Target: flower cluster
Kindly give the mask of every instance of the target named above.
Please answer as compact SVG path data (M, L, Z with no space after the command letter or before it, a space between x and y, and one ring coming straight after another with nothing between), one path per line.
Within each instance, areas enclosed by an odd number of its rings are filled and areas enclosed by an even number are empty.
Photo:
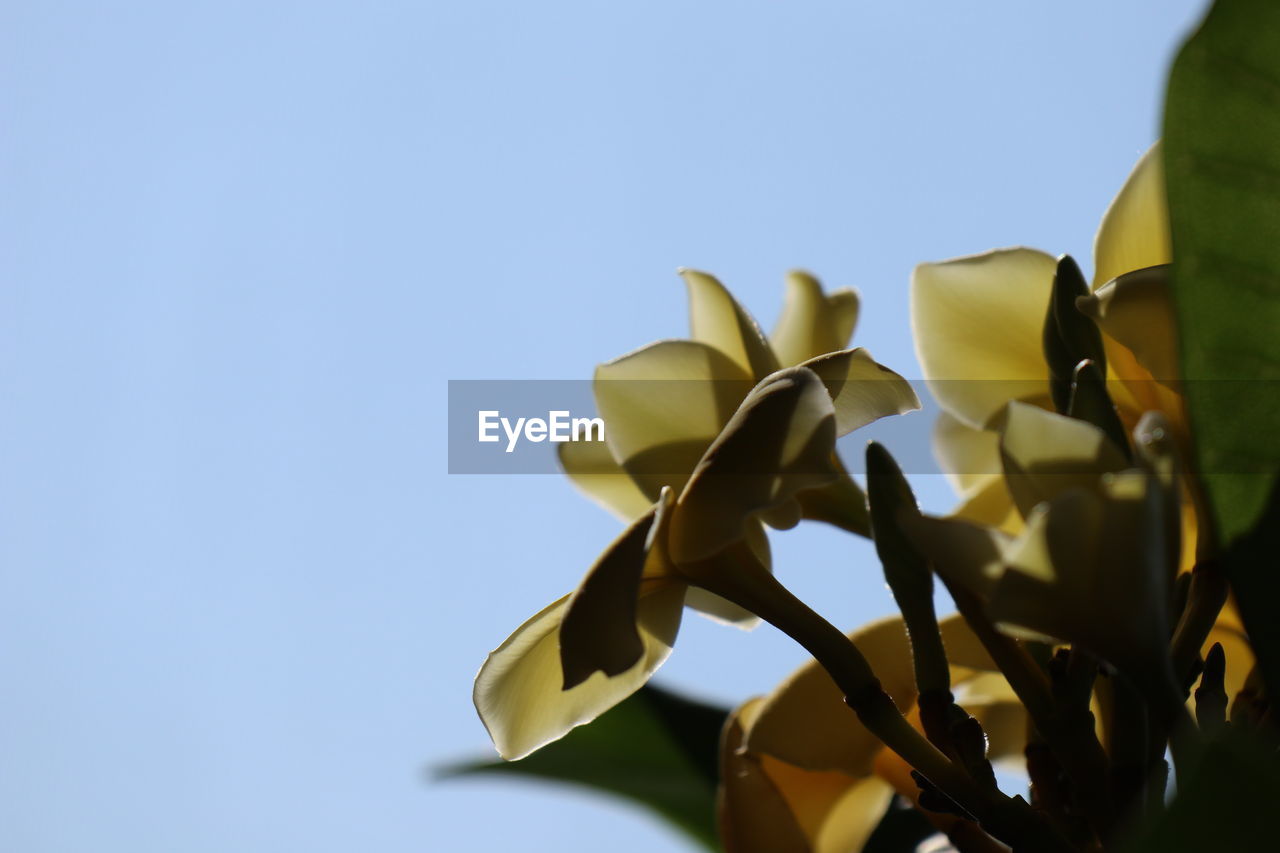
M826 293L808 273L790 274L783 318L768 337L719 282L703 272L682 271L690 295L691 339L659 341L597 367L593 389L609 441L561 445L561 464L577 486L628 523L575 589L531 618L489 656L475 681L475 704L502 757L517 760L592 720L639 689L671 652L685 605L744 627L764 619L801 643L814 659L766 697L749 700L729 715L720 743L719 834L725 850L836 853L862 849L896 796L962 849L1090 850L1110 840L1127 815L1150 799L1167 744L1180 762L1204 731L1221 724L1227 697L1250 694L1254 656L1210 551L1202 489L1188 466L1191 446L1168 289L1170 243L1159 145L1145 154L1101 220L1090 284L1071 258L1019 247L918 266L911 284L913 337L929 388L942 410L934 429L934 452L960 494L960 505L946 518L923 514L888 452L870 447L866 491L851 478L836 453L835 439L873 421L920 407L911 385L860 349L846 349L860 309L854 290ZM792 596L771 574L766 526L783 530L816 519L873 539L902 614L844 634ZM1001 792L991 762L1025 758L1034 802ZM934 611L933 578L941 580L960 613L939 619ZM1187 714L1188 692L1198 676L1197 724Z

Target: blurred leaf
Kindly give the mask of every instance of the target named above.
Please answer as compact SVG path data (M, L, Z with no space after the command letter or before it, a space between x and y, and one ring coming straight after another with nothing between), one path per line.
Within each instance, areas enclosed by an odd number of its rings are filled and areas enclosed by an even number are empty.
M693 701L649 684L590 724L572 730L567 736L516 762L484 761L454 765L438 770L439 778L480 775L524 776L568 782L615 794L652 809L707 849L718 850L715 808L720 733L728 714L726 710Z
M1172 286L1179 331L1182 373L1198 468L1211 508L1219 543L1224 549L1258 522L1280 468L1280 408L1275 390L1280 387L1280 167L1280 5L1268 0L1217 0L1201 26L1180 51L1171 72L1166 104L1164 145L1174 262ZM1249 543L1226 552L1226 570L1270 686L1280 690L1280 632L1273 617L1280 605L1280 575L1276 572L1274 553Z
M937 831L921 811L915 808L900 797L895 797L891 802L884 816L863 847L862 853L913 853L924 840L937 835Z
M1205 851L1236 851L1243 853L1278 849L1280 840L1273 820L1276 802L1280 802L1280 767L1274 745L1240 731L1230 729L1210 743L1194 766L1178 778L1179 790L1170 807L1151 823L1139 830L1122 849L1123 853L1201 853Z
M1253 525L1280 464L1280 416L1274 392L1280 379L1280 167L1280 5L1268 0L1217 0L1199 29L1181 49L1171 71L1166 105L1164 147L1174 264L1172 285L1180 338L1181 366L1200 471L1204 473L1222 545Z

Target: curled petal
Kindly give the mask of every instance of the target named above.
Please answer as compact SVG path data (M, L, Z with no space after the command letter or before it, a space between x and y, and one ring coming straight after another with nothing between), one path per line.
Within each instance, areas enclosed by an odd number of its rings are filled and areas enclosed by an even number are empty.
M691 330L693 339L717 349L757 381L780 368L777 358L756 322L741 306L718 280L709 274L689 269L681 269L680 273L687 285L690 299Z
M1161 147L1157 142L1142 157L1104 215L1095 239L1094 252L1094 288L1134 270L1171 263L1171 246Z
M557 634L570 597L561 598L528 620L490 654L477 677L473 692L473 702L500 755L507 760L519 759L596 717L639 689L668 657L678 629L683 605L684 585L673 581L660 585L641 598L638 609L638 623L644 648L642 659L625 672L611 678L598 673L572 689L561 690L563 679Z
M807 272L797 270L788 273L785 304L780 319L769 340L782 365L795 365L820 355L845 348L857 319L859 300L856 290L843 290L827 295L816 278Z
M921 405L918 397L908 381L895 372L874 361L865 349L858 348L827 354L807 361L802 365L818 375L829 393L835 410L837 434L843 435L882 418L920 409Z
M615 540L589 571L570 598L559 631L560 657L564 676L563 687L568 690L585 681L597 671L611 677L625 673L644 656L645 647L638 624L638 609L643 579L651 583L673 576L661 544L666 532L670 505L670 490L665 490L659 503Z
M834 468L835 415L825 388L814 373L804 368L788 368L769 377L754 389L700 461L679 499L673 519L670 549L673 560L681 565L705 559L745 536L748 519L787 504L798 492L836 481L839 472Z
M1048 371L1041 348L1042 328L1057 264L1053 257L1036 250L1015 247L938 263L917 265L912 278L911 303L913 335L925 377L940 406L971 427L985 428L1010 399L1049 399Z
M1169 266L1157 266L1127 272L1101 285L1091 295L1078 299L1079 309L1094 319L1104 334L1108 359L1116 358L1115 369L1137 399L1146 403L1157 403L1158 388L1143 389L1137 383L1154 381L1168 387L1176 387L1179 375L1176 326L1168 280Z

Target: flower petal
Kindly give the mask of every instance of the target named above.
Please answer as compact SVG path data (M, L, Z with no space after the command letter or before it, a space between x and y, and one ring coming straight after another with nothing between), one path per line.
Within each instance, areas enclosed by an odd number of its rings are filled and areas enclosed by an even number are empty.
M935 421L932 434L932 446L935 457L954 488L962 497L970 495L986 484L990 476L1001 476L1003 472L999 451L999 435L993 431L976 429L943 410Z
M745 311L722 284L710 274L683 268L680 272L689 290L691 330L693 339L711 346L727 356L757 381L780 368L777 358L755 320Z
M1108 360L1117 359L1116 372L1144 404L1159 389L1150 389L1144 393L1134 385L1154 380L1166 386L1176 386L1179 376L1176 326L1168 280L1169 267L1161 266L1128 272L1098 287L1091 295L1077 300L1080 309L1095 320L1104 334Z
M1094 252L1094 289L1127 272L1171 262L1171 247L1161 146L1158 141L1141 158L1104 215L1095 239Z
M1130 677L1147 678L1157 671L1154 662L1167 660L1168 615L1165 591L1171 572L1164 545L1162 491L1154 478L1141 471L1129 471L1104 479L1101 494L1080 489L1064 492L1030 516L1025 533L1005 548L1006 570L989 599L988 613L994 621L1013 632L1077 643L1126 671Z
M747 748L758 754L766 754L799 768L822 771L838 770L857 778L870 775L875 756L882 746L882 742L862 725L827 672L813 660L785 680L765 701L747 737ZM915 700L915 685L909 641L901 617L894 616L875 622L849 635L871 665L882 686L900 708L908 708Z
M828 523L852 533L866 537L870 537L870 525L865 493L849 475L837 452L833 457L833 466L840 472L837 480L831 484L799 493L796 499L800 506L803 518Z
M761 765L759 758L747 752L743 747L744 734L762 700L755 699L738 708L725 726L720 750L721 764L721 779L717 805L720 839L727 853L772 853L776 851L792 851L806 853L812 849L809 840L801 829L790 807Z
M563 597L532 617L490 654L477 677L473 692L473 702L501 757L514 761L563 736L571 729L592 720L640 688L668 656L677 632L683 607L684 585L669 581L641 599L638 620L645 649L643 658L626 672L610 679L599 673L571 690L560 690L563 679L557 633L570 597Z
M745 535L747 519L787 503L800 491L836 481L838 473L833 466L835 415L825 388L814 372L801 368L789 368L774 374L754 388L701 460L677 502L670 541L671 557L680 565L708 558Z
M916 410L921 407L919 399L909 382L892 370L874 361L865 349L857 348L823 355L805 362L801 365L811 370L821 378L831 397L836 416L837 435L843 435L884 417Z
M1095 489L1103 474L1126 468L1127 461L1102 430L1084 421L1047 411L1036 406L1014 402L1009 404L1000 442L1000 451L1004 463L1006 485L1024 518L1028 517L1035 506L1073 488Z
M951 518L991 527L1010 535L1016 535L1023 527L1022 518L1013 502L1004 477L1000 475L992 475L975 485L973 490L951 514Z
M557 451L560 463L566 474L578 489L623 520L629 522L638 518L652 507L652 503L633 480L614 459L607 443L598 441L573 441L557 444Z
M1010 399L1048 399L1048 371L1042 352L1042 328L1057 263L1052 257L1035 249L1015 248L917 266L912 276L911 313L917 354L930 388L943 408L970 426L984 428Z
M845 348L857 318L859 299L856 290L842 290L827 296L817 279L809 273L797 270L788 273L786 297L782 314L769 340L781 365L796 365L811 358Z
M645 649L638 625L638 601L644 579L651 585L673 575L666 561L661 539L665 536L671 500L670 490L664 490L661 501L615 540L589 571L570 598L559 631L560 658L563 671L563 689L570 689L585 681L597 671L611 677L627 671L643 657ZM659 547L651 547L657 539Z
M753 384L749 376L723 353L705 344L692 341L667 340L658 342L596 367L594 389L598 411L606 425L606 437L614 455L652 504L665 486L681 488L702 454L734 412Z

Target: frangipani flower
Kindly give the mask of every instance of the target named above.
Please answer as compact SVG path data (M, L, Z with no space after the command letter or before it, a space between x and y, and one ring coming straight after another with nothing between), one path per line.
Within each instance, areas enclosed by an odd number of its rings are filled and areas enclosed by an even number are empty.
M999 418L1010 399L1052 409L1042 334L1058 260L1039 249L1012 248L916 267L912 282L912 319L917 352L925 376L943 411L935 427L934 450L964 500L957 514L1015 531L1021 523L1004 488L997 449ZM1132 429L1145 411L1161 410L1176 438L1185 443L1185 415L1177 390L1176 339L1165 274L1171 255L1160 146L1156 144L1141 159L1104 216L1094 243L1094 275L1091 295L1080 300L1077 307L1097 321L1105 349L1108 387L1125 429Z
M816 278L804 272L788 274L786 306L774 332L767 339L753 319L713 276L692 270L681 270L689 292L692 340L660 340L596 368L594 388L598 411L606 425L606 443L566 443L559 445L561 464L578 488L628 522L646 512L665 485L679 492L702 455L754 385L779 368L803 364L818 371L831 384L845 387L836 404L842 430L853 429L881 416L918 408L918 400L905 379L877 364L863 349L844 350L856 324L859 302L856 291L848 289L825 294ZM776 527L790 527L802 517L826 521L866 535L864 499L854 483L843 473L831 487L805 493L795 505L766 519Z
M687 593L705 590L750 601L772 594L767 541L759 519L787 510L801 493L836 482L841 474L833 452L837 433L898 410L898 399L883 409L884 398L860 392L856 383L845 381L853 354L845 352L771 374L753 388L694 465L679 494L664 484L654 505L628 527L590 570L576 591L539 612L489 656L477 677L473 700L501 756L517 759L592 719L638 689L665 660L674 642ZM824 370L839 379L823 379Z
M1058 261L1042 251L1015 247L917 267L912 279L912 320L917 353L927 380L943 411L934 427L934 451L963 499L954 515L1018 535L1037 505L1036 496L1016 490L1029 482L1009 470L1008 427L1002 420L1011 399L1046 409L1053 409L1043 334ZM1146 412L1161 413L1161 430L1177 450L1175 456L1190 460L1190 438L1178 377L1176 329L1166 281L1171 249L1161 150L1159 142L1142 157L1104 215L1095 238L1092 293L1076 300L1076 308L1096 322L1105 352L1107 388L1123 428L1132 432ZM1174 488L1179 499L1166 506L1166 512L1180 518L1178 526L1166 519L1166 529L1177 532L1170 548L1180 572L1195 566L1202 527L1194 498L1195 487L1184 478ZM1217 640L1238 651L1229 665L1229 678L1246 671L1254 658L1241 639L1242 627L1234 602L1227 602L1204 649ZM1023 439L1027 448L1040 444L1050 456L1064 432ZM1116 469L1114 458L1092 460L1091 475Z
M768 697L751 700L737 710L726 727L722 747L722 777L719 801L721 836L728 853L771 853L782 850L804 853L844 853L861 848L882 817L895 792L915 801L919 790L908 765L862 726L825 670L812 661L792 675ZM1026 741L1027 721L1025 711L976 638L958 616L940 621L957 701L982 724L989 738L989 758L1019 755ZM887 617L849 635L882 678L882 685L900 709L919 726L915 711L916 693L909 640L901 617ZM941 829L958 818L928 813Z

